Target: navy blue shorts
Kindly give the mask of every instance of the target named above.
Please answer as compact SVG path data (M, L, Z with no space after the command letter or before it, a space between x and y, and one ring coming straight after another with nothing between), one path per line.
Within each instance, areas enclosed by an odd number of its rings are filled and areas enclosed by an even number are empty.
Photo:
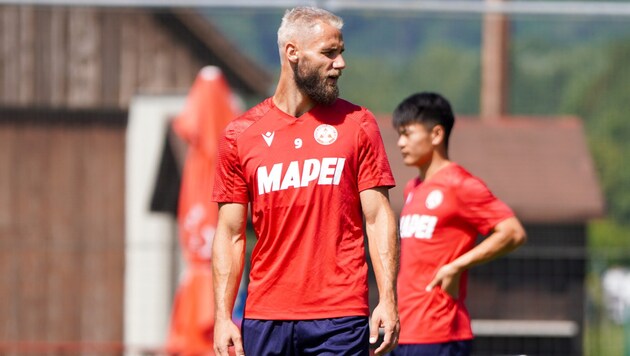
M456 341L443 343L423 344L400 344L390 353L387 355L394 356L467 356L471 355L472 349L472 340L466 340L462 341Z
M367 317L343 317L327 319L307 320L300 321L244 319L241 327L244 350L246 355L254 356L261 356L280 355L284 356L329 355L365 356L369 355L369 322Z

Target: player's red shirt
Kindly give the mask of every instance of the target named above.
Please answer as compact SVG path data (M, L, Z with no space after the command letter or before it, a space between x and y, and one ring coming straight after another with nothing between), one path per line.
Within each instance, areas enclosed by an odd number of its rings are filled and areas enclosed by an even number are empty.
M252 252L250 277L244 317L254 319L299 320L364 315L368 315L367 276L359 192L369 188L395 185L385 152L379 130L373 116L368 110L340 99L330 106L317 106L298 118L286 114L274 105L272 99L268 98L228 125L220 142L219 160L213 197L216 202L251 203L252 221L258 240Z
M478 234L486 235L497 223L513 215L511 209L495 197L489 190L484 183L457 164L452 163L437 172L428 180L422 183L419 178L409 181L405 189L405 204L402 210L400 222L401 250L401 266L398 281L398 291L401 326L400 344L438 343L473 338L468 311L464 305L467 292L467 272L463 273L460 281L459 294L457 301L438 287L429 292L425 290L439 268L468 251L474 246Z

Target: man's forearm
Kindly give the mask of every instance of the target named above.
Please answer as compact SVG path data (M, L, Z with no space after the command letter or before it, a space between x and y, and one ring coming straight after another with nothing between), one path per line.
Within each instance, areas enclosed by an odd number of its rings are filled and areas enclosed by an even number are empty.
M382 190L374 190L362 195L362 203L364 207L366 219L366 231L368 238L368 246L373 268L379 291L379 298L392 298L395 303L396 299L396 284L399 267L400 244L396 232L396 219L388 201L387 192Z
M214 287L216 319L231 319L232 312L234 305L236 296L242 275L244 259L244 240L234 243L229 239L215 239L213 250L213 283Z
M396 284L399 267L399 242L396 235L395 221L392 214L391 218L385 217L378 219L374 226L366 226L368 237L370 256L379 292L379 298L384 299L392 298L396 302Z
M234 303L242 275L245 255L245 246L246 204L231 203L219 204L219 214L216 232L214 239L212 256L213 276L213 284L215 300L215 316L218 320L223 319L227 319L231 320Z
M386 193L381 192L375 195L370 193L366 198L370 196L377 199L362 199L362 202L372 201L368 208L363 210L366 216L366 230L368 237L370 255L379 292L379 302L374 309L370 321L370 343L375 344L381 331L383 335L383 341L374 351L374 355L382 355L387 353L397 346L400 329L400 323L398 313L396 284L399 267L399 243L396 233L396 223L393 212L389 204Z
M485 263L505 255L525 243L526 239L526 234L520 223L516 218L512 217L505 220L497 225L493 233L472 249L452 262L450 263L460 272L466 270L474 266Z

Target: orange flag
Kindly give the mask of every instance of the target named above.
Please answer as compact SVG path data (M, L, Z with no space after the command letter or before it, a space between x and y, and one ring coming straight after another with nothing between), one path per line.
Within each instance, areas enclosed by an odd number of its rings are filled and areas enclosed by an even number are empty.
M183 172L179 198L178 217L180 245L187 265L187 269L175 297L169 333L166 347L169 353L186 356L214 355L213 351L214 301L212 285L211 256L212 243L216 226L218 212L217 204L211 201L218 138L227 123L239 115L231 91L220 69L213 66L207 66L200 71L189 92L184 109L173 122L173 128L176 134L189 144Z

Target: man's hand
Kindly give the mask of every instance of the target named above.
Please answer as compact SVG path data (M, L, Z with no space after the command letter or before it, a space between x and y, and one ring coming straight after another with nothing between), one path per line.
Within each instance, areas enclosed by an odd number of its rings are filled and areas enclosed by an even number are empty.
M461 273L456 267L451 264L446 264L439 269L431 282L427 285L426 290L430 291L436 286L440 286L441 289L455 299L457 299L459 294L459 284Z
M373 344L378 340L379 328L384 328L384 338L382 344L374 351L376 356L385 354L393 350L397 346L400 329L400 325L397 308L395 303L386 303L380 302L373 311L370 323L370 343Z
M490 235L479 244L454 260L438 269L432 281L427 285L426 290L429 291L437 286L454 298L458 298L460 276L464 271L502 256L512 251L526 242L527 236L519 220L515 217L510 217L498 223L493 229Z
M245 355L242 343L241 334L239 328L230 320L221 321L217 320L214 327L214 349L217 356L230 356L229 349L230 346L234 346L234 351L237 356L243 356Z

